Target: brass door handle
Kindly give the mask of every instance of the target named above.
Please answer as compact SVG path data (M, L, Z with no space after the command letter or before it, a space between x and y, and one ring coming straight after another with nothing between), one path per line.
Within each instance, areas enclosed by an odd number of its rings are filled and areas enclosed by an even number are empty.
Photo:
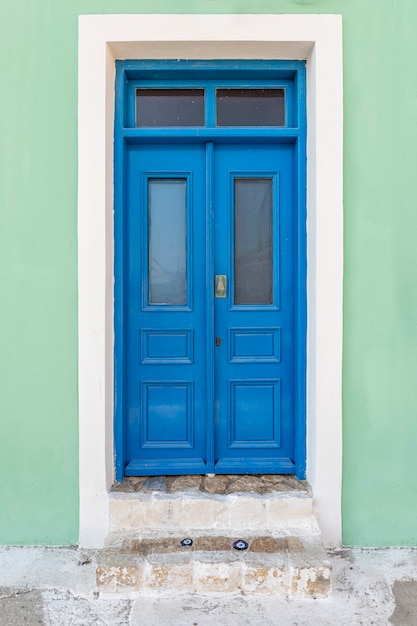
M215 297L218 298L224 298L226 297L227 287L227 279L226 275L216 275L215 278Z

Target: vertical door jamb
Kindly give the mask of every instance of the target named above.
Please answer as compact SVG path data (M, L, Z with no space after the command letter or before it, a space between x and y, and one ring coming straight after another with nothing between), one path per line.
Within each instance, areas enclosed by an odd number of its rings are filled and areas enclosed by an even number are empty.
M295 333L297 344L295 359L296 363L295 379L296 383L295 404L296 408L295 423L294 453L297 478L304 480L306 476L306 456L307 442L306 406L307 390L306 386L307 350L307 193L307 149L306 72L298 71L294 79L294 92L297 96L297 103L295 109L297 118L294 123L299 128L299 133L296 143L295 183L296 187L297 209L297 220L296 243L297 257L294 261L296 270L296 295L297 309L295 315Z
M124 475L126 449L125 412L125 375L126 371L125 356L126 310L125 297L126 273L125 250L126 222L125 215L125 197L127 146L120 130L125 126L125 115L126 81L124 72L116 72L116 79L115 92L118 100L115 107L114 144L114 275L118 278L114 280L114 375L114 451L115 479L119 482L123 481Z

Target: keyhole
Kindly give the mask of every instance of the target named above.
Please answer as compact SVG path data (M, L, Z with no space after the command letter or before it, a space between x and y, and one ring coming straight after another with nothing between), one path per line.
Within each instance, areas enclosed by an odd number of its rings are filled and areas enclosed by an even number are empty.
M221 340L220 337L216 337L215 343L216 341L216 345L218 348L221 344Z

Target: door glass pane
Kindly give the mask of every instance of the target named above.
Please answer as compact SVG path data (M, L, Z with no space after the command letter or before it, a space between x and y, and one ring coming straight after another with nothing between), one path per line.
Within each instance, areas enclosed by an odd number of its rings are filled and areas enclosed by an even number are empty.
M204 89L136 89L136 127L198 126L204 126L205 120Z
M186 181L182 179L153 179L148 182L149 240L149 304L158 304L181 305L186 303L187 278L186 273Z
M236 178L234 185L234 284L234 298L235 304L272 304L273 271L272 260L272 178Z
M285 126L285 93L284 89L216 89L216 98L217 126Z

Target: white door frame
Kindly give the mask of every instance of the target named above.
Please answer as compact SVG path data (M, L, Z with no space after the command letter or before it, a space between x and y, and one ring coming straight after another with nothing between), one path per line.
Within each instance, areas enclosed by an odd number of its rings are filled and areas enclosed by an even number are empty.
M113 148L115 59L307 59L307 479L312 487L317 514L324 542L337 545L341 543L342 411L343 193L343 138L342 23L340 15L136 15L87 15L79 17L78 200L79 368L79 442L80 546L100 548L108 530L109 489L114 481L113 410L114 406L113 361L114 332L113 315L114 254L113 209Z

